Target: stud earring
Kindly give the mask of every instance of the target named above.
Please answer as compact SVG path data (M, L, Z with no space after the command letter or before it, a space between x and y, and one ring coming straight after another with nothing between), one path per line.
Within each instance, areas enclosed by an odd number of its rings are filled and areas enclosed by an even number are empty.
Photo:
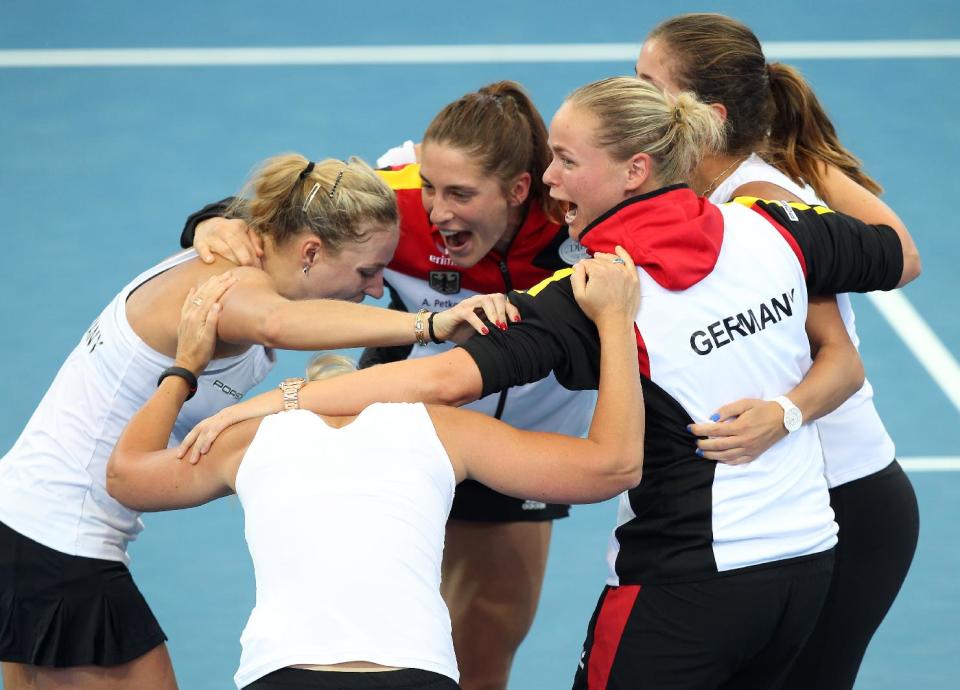
M309 273L309 268L310 268L308 264L305 264L302 269L303 274L306 275Z

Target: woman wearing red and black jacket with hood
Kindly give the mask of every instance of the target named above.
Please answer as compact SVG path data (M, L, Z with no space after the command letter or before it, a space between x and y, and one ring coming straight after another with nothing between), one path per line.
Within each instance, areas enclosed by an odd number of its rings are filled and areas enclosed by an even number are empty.
M390 292L390 307L406 311L439 311L472 295L528 288L586 255L558 220L562 212L541 179L550 159L546 125L527 94L513 81L492 83L447 105L428 125L419 153L420 161L379 171L396 193L400 212L400 239L395 255L384 271L384 281ZM569 506L508 497L469 479L458 487L447 528L443 568L443 593L450 610L464 690L505 688L513 656L533 621L544 575L553 520L568 516ZM471 404L471 408L527 430L585 436L595 400L595 391L569 391L549 375L545 380L498 391ZM241 221L214 218L225 210L221 201L191 216L180 240L185 247L195 243L202 256L236 243L239 261L256 250L242 245L246 233ZM363 367L443 352L452 346L432 341L424 347L368 348L360 362ZM414 159L411 144L406 160Z
M642 480L621 496L618 519L608 549L610 575L591 622L575 680L575 688L777 688L816 621L829 583L836 534L815 427L783 419L790 433L748 465L728 465L702 459L688 426L709 417L722 403L739 398L776 399L789 390L785 406L802 406L831 384L814 375L805 324L809 294L891 289L915 277L903 274L904 227L872 226L822 207L747 199L716 207L684 185L701 152L719 144L723 130L710 109L685 93L674 99L642 80L618 77L581 87L566 100L551 124L552 162L543 177L555 198L568 202L569 232L591 252L609 252L618 244L627 249L637 265L643 297L636 321L646 429ZM528 290L511 294L523 321L436 357L387 365L302 389L301 404L330 415L360 409L372 400L426 400L459 403L551 375L572 390L596 388L600 346L597 333L573 299L568 271L561 271ZM224 425L279 409L279 395L268 393L233 407L203 425L187 442L206 446ZM863 377L859 368L847 389L856 390Z

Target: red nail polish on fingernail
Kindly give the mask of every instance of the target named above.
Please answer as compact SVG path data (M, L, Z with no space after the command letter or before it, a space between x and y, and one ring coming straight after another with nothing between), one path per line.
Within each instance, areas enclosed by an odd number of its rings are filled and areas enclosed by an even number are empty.
M482 327L481 333L484 335L486 335L489 333L489 329L486 327Z
M501 330L505 331L507 328L507 324L503 322L498 322L498 324L497 324L500 329Z
M518 314L513 317L513 321L516 322L520 322L521 318Z

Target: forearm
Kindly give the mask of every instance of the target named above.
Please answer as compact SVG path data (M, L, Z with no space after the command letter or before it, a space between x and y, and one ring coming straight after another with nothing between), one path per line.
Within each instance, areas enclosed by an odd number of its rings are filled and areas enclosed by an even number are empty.
M450 405L460 405L477 399L480 395L482 383L479 369L467 353L459 348L439 355L376 366L346 375L308 383L299 390L299 403L301 408L325 415L355 415L373 402L421 402ZM275 413L283 408L281 391L270 391L228 408L221 413L229 416L232 422Z
M640 377L637 371L637 343L632 320L597 326L600 337L600 374L598 399L589 431L589 439L610 449L612 457L625 464L623 471L639 473L642 466L645 414Z
M806 422L813 421L833 411L863 386L864 370L860 358L852 344L848 346L836 343L829 343L819 348L811 367L800 384L787 393L787 397L800 409Z
M178 415L190 391L187 382L179 376L167 376L149 399L131 419L121 435L115 447L114 454L142 453L166 449Z
M289 301L278 305L263 317L261 331L264 345L280 349L303 350L333 349L365 346L374 347L408 345L416 342L415 328L416 314L409 313L335 300L307 300L303 301ZM426 325L426 314L423 318L424 329Z
M818 297L810 299L805 326L810 343L813 363L801 382L786 395L802 411L804 420L812 421L836 409L862 386L864 378L864 370L858 353L851 340L844 324L835 297Z

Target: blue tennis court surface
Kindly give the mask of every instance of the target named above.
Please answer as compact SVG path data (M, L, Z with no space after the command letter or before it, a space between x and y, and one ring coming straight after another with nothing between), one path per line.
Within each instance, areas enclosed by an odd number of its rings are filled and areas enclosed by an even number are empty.
M388 147L418 136L441 105L485 83L509 77L526 85L547 119L570 90L597 77L632 73L632 53L584 55L561 44L640 44L647 30L665 16L705 7L670 1L648 5L623 1L596 3L592 10L583 2L389 3L233 3L0 2L0 190L8 247L0 258L6 332L0 346L6 374L0 387L0 454L12 444L62 362L102 306L133 276L175 250L183 218L202 204L236 191L254 164L272 154L295 149L314 159L355 154L370 160ZM815 0L804 3L716 3L707 8L736 16L788 55L812 42L919 41L905 52L929 49L927 57L890 57L900 44L875 47L874 58L844 58L835 44L820 46L836 58L788 58L809 77L847 144L886 187L886 198L908 224L923 254L924 276L902 292L928 331L899 311L858 296L855 302L864 361L882 414L920 499L922 527L918 554L903 591L867 654L858 689L957 688L960 675L960 601L954 581L960 569L958 439L960 412L957 216L960 145L960 48L960 7L953 1L842 3ZM243 540L241 507L233 497L200 509L146 516L147 530L132 548L134 575L165 629L182 689L230 688L239 655L239 635L253 601L252 571ZM577 507L570 519L558 523L537 623L519 653L510 687L519 690L569 687L590 612L605 578L604 550L614 515L613 505ZM159 53L153 49L287 47L369 47L368 59L313 53L297 61L277 53ZM302 370L307 355L284 353L267 386ZM557 46L548 57L520 57L504 62L507 46ZM449 46L429 59L425 53L372 52L382 46ZM462 48L468 44L504 45L480 58Z

